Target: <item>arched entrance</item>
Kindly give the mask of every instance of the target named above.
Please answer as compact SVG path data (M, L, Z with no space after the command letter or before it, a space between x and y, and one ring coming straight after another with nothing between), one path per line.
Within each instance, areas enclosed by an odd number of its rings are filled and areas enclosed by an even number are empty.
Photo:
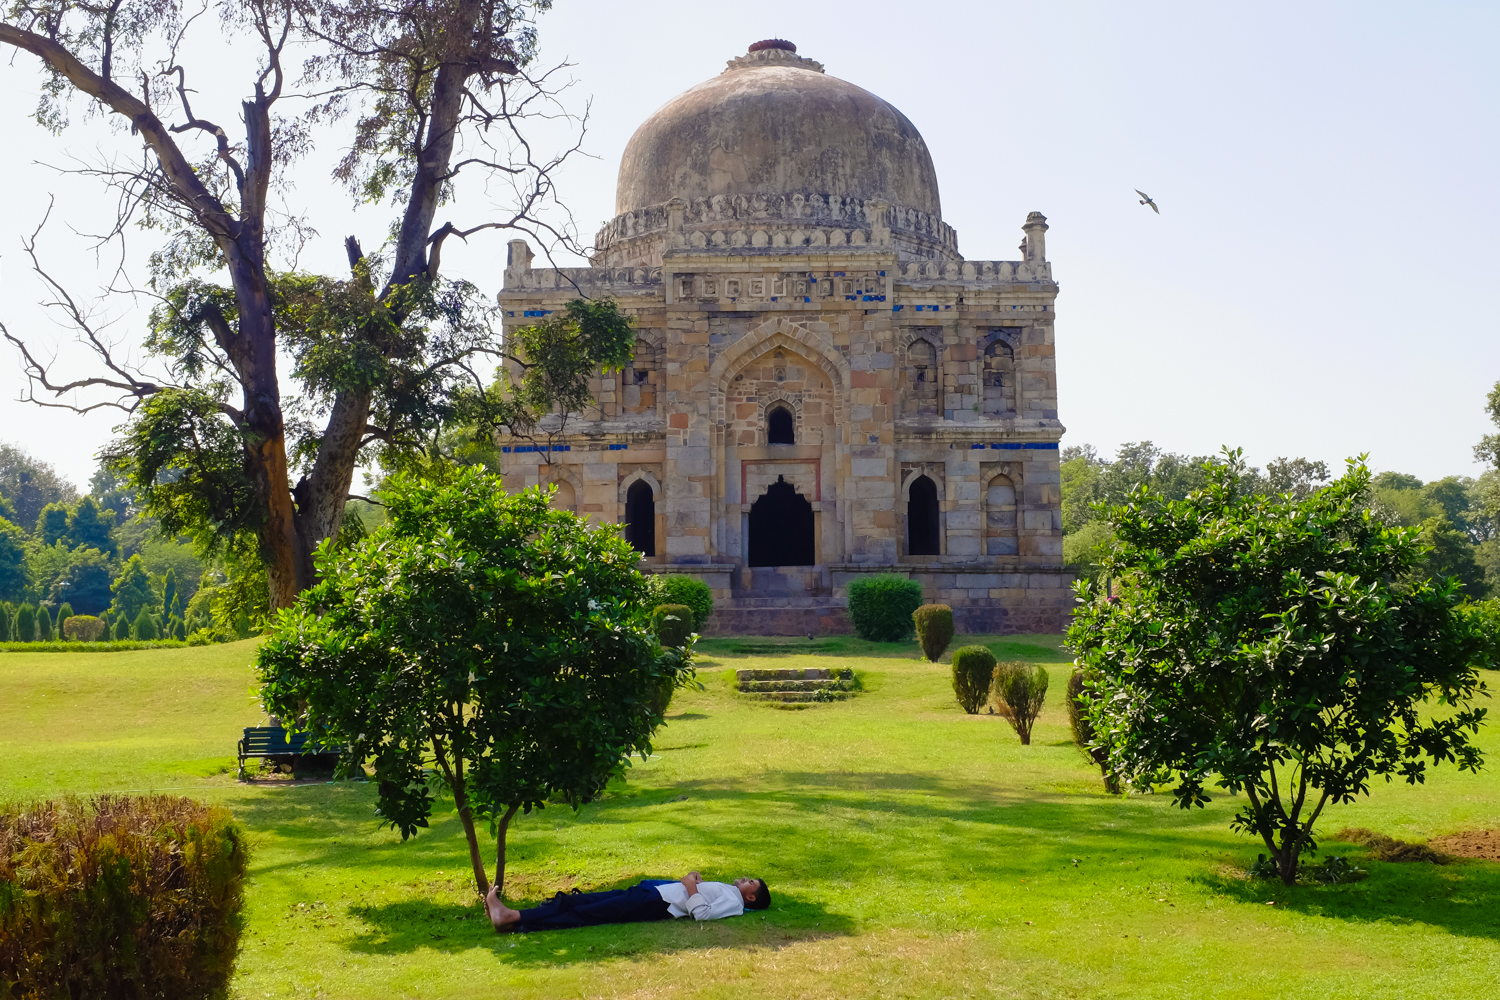
M656 556L654 496L651 485L638 479L627 491L625 509L625 540L645 556Z
M816 564L814 514L810 503L781 477L771 485L764 494L752 504L749 514L749 563L750 567L773 566L799 566Z
M908 540L907 555L940 555L939 520L939 506L936 485L932 479L924 475L912 482L909 491L907 518L908 528Z

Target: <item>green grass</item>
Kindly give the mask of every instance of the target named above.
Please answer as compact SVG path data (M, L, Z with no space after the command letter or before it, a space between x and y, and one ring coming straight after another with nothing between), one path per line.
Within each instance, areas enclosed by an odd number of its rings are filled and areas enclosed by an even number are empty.
M560 806L519 819L512 836L509 896L534 902L559 889L608 887L700 867L709 878L763 874L776 897L773 909L713 924L674 923L497 937L474 904L461 833L448 812L410 843L378 827L366 784L238 784L228 772L239 727L263 721L251 689L252 643L149 652L0 656L0 796L135 789L176 790L231 806L254 834L247 935L233 991L236 998L555 997L1332 997L1451 998L1489 995L1500 978L1500 864L1472 861L1444 867L1366 863L1372 876L1356 885L1289 889L1238 877L1258 848L1227 829L1232 799L1183 813L1164 796L1108 797L1069 739L1059 699L1068 669L1055 636L992 640L998 656L1050 664L1053 697L1028 748L997 717L965 716L953 702L946 666L921 663L914 644L875 645L844 637L810 642L718 639L701 643L703 691L679 691L654 757L577 815ZM1500 782L1439 768L1422 787L1380 784L1367 802L1328 811L1320 830L1363 825L1407 840L1500 823ZM725 675L737 666L852 666L865 689L850 701L785 713L734 694ZM1492 758L1500 749L1493 726L1481 737Z

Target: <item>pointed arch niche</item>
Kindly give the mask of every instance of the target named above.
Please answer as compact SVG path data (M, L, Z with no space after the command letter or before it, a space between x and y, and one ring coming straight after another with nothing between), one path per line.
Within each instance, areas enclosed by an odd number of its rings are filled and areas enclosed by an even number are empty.
M792 565L815 565L841 561L845 545L844 532L837 528L837 454L843 438L850 369L847 361L827 337L782 319L774 319L745 334L716 358L709 370L717 468L722 470L721 510L714 544L717 552L747 566L794 556L764 548L772 520L787 517L795 505L798 545ZM810 512L811 531L801 522L802 514ZM801 548L810 538L811 554Z

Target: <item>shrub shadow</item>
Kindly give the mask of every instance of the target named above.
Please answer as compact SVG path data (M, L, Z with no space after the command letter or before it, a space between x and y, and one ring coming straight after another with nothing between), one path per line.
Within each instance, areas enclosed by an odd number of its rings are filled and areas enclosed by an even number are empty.
M556 967L621 955L662 954L713 947L753 947L775 949L809 940L851 935L858 929L854 920L793 896L779 895L772 909L717 921L700 922L688 919L515 934L497 934L479 907L414 898L388 904L352 906L348 912L370 928L349 940L345 947L362 954L395 955L431 948L450 950L484 947L509 965L525 967ZM619 888L635 884L643 875L598 888ZM540 899L522 902L527 906L540 904Z
M1301 885L1289 887L1274 880L1195 876L1188 879L1244 904L1268 904L1307 916L1361 923L1376 923L1398 926L1423 924L1441 928L1455 935L1500 939L1500 863L1464 861L1442 866L1425 863L1386 863L1370 860L1358 851L1328 850L1326 844L1318 856L1323 859L1336 854L1348 857L1371 874L1361 881L1340 885Z

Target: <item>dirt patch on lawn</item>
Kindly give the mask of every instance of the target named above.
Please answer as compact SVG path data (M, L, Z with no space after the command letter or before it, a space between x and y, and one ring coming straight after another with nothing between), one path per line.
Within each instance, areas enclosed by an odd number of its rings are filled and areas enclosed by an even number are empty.
M1500 861L1500 830L1479 830L1462 832L1450 835L1432 838L1429 843L1437 849L1451 855L1461 857Z

